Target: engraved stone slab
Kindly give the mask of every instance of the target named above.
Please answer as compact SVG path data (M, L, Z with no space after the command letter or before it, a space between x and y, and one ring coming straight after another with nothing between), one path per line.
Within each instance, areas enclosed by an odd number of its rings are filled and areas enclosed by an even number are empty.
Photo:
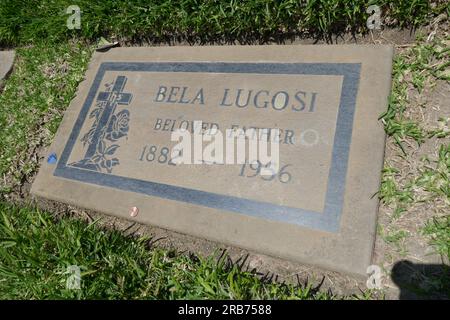
M4 79L11 69L13 65L15 55L15 51L0 51L0 80Z
M392 46L211 46L200 47L116 48L104 53L96 53L92 59L84 81L66 113L32 188L33 194L145 223L194 235L272 255L362 276L370 264L375 233L378 202L374 194L378 191L383 161L385 134L378 117L386 109L391 80ZM200 127L200 138L211 128L225 133L227 129L269 128L260 139L279 143L279 167L270 175L260 175L261 163L219 164L180 164L173 160L171 152L176 142L171 141L171 134L178 129L196 133Z

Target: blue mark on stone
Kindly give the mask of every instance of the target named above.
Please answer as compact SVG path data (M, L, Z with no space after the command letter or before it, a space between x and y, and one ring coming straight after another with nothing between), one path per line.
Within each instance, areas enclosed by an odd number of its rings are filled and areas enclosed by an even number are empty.
M57 161L57 157L56 152L55 154L54 152L50 154L47 158L47 163L51 164L55 164Z

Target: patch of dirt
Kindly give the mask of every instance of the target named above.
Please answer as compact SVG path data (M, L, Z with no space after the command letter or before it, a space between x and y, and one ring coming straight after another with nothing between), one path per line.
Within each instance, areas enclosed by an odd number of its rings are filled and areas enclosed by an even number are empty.
M450 299L449 293L430 290L429 284L435 279L444 277L446 270L445 265L449 266L449 261L437 254L430 245L427 238L420 233L427 221L433 217L448 215L450 210L449 205L443 198L430 198L428 193L416 187L413 191L414 200L398 218L394 218L393 207L382 203L380 204L378 225L394 232L401 231L407 232L405 238L396 244L389 244L379 236L377 236L374 253L374 264L380 265L390 277L386 277L384 282L386 298L437 298ZM403 154L392 138L387 139L385 155L385 166L394 168L398 170L396 179L399 183L400 188L404 188L411 180L420 177L424 167L433 168L433 161L437 161L440 145L450 145L450 136L443 138L426 138L422 144L418 145L415 141L407 140L403 143L407 156ZM424 130L429 131L448 125L450 117L450 83L438 80L434 83L426 83L424 90L420 93L411 86L408 92L409 105L404 114L406 118L418 123ZM404 288L401 293L395 278L395 273L401 271L406 279L408 274L411 281L426 291L425 295ZM434 26L431 33L432 37L449 34L448 24L438 30ZM406 47L397 47L399 53Z

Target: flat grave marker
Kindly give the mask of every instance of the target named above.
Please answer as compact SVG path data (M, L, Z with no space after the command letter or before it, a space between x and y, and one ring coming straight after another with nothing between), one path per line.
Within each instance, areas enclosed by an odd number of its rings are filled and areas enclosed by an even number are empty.
M235 46L115 48L105 53L95 53L76 97L70 105L32 187L33 194L144 223L334 270L364 276L370 263L375 235L378 201L375 195L379 188L384 155L385 133L378 116L386 109L390 90L393 48L389 46L290 46ZM192 150L192 164L179 163L172 152L177 142L170 138L179 128L190 134L192 144L213 132L222 132L225 139L230 132L254 132L244 137L247 144L254 140L277 144L279 151L278 167L270 169L271 174L261 174L266 166L261 162L231 163L206 163L205 149L211 142L200 140L203 154ZM209 154L214 159L225 159L217 150ZM224 155L230 150L223 146Z

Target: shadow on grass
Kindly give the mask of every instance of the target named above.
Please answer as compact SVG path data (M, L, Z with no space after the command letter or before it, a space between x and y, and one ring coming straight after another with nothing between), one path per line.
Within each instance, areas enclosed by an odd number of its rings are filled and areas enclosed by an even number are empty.
M394 283L399 287L400 291L399 300L405 300L428 299L450 299L450 266L443 264L415 264L407 260L403 260L396 263L393 268L391 273L391 277Z

